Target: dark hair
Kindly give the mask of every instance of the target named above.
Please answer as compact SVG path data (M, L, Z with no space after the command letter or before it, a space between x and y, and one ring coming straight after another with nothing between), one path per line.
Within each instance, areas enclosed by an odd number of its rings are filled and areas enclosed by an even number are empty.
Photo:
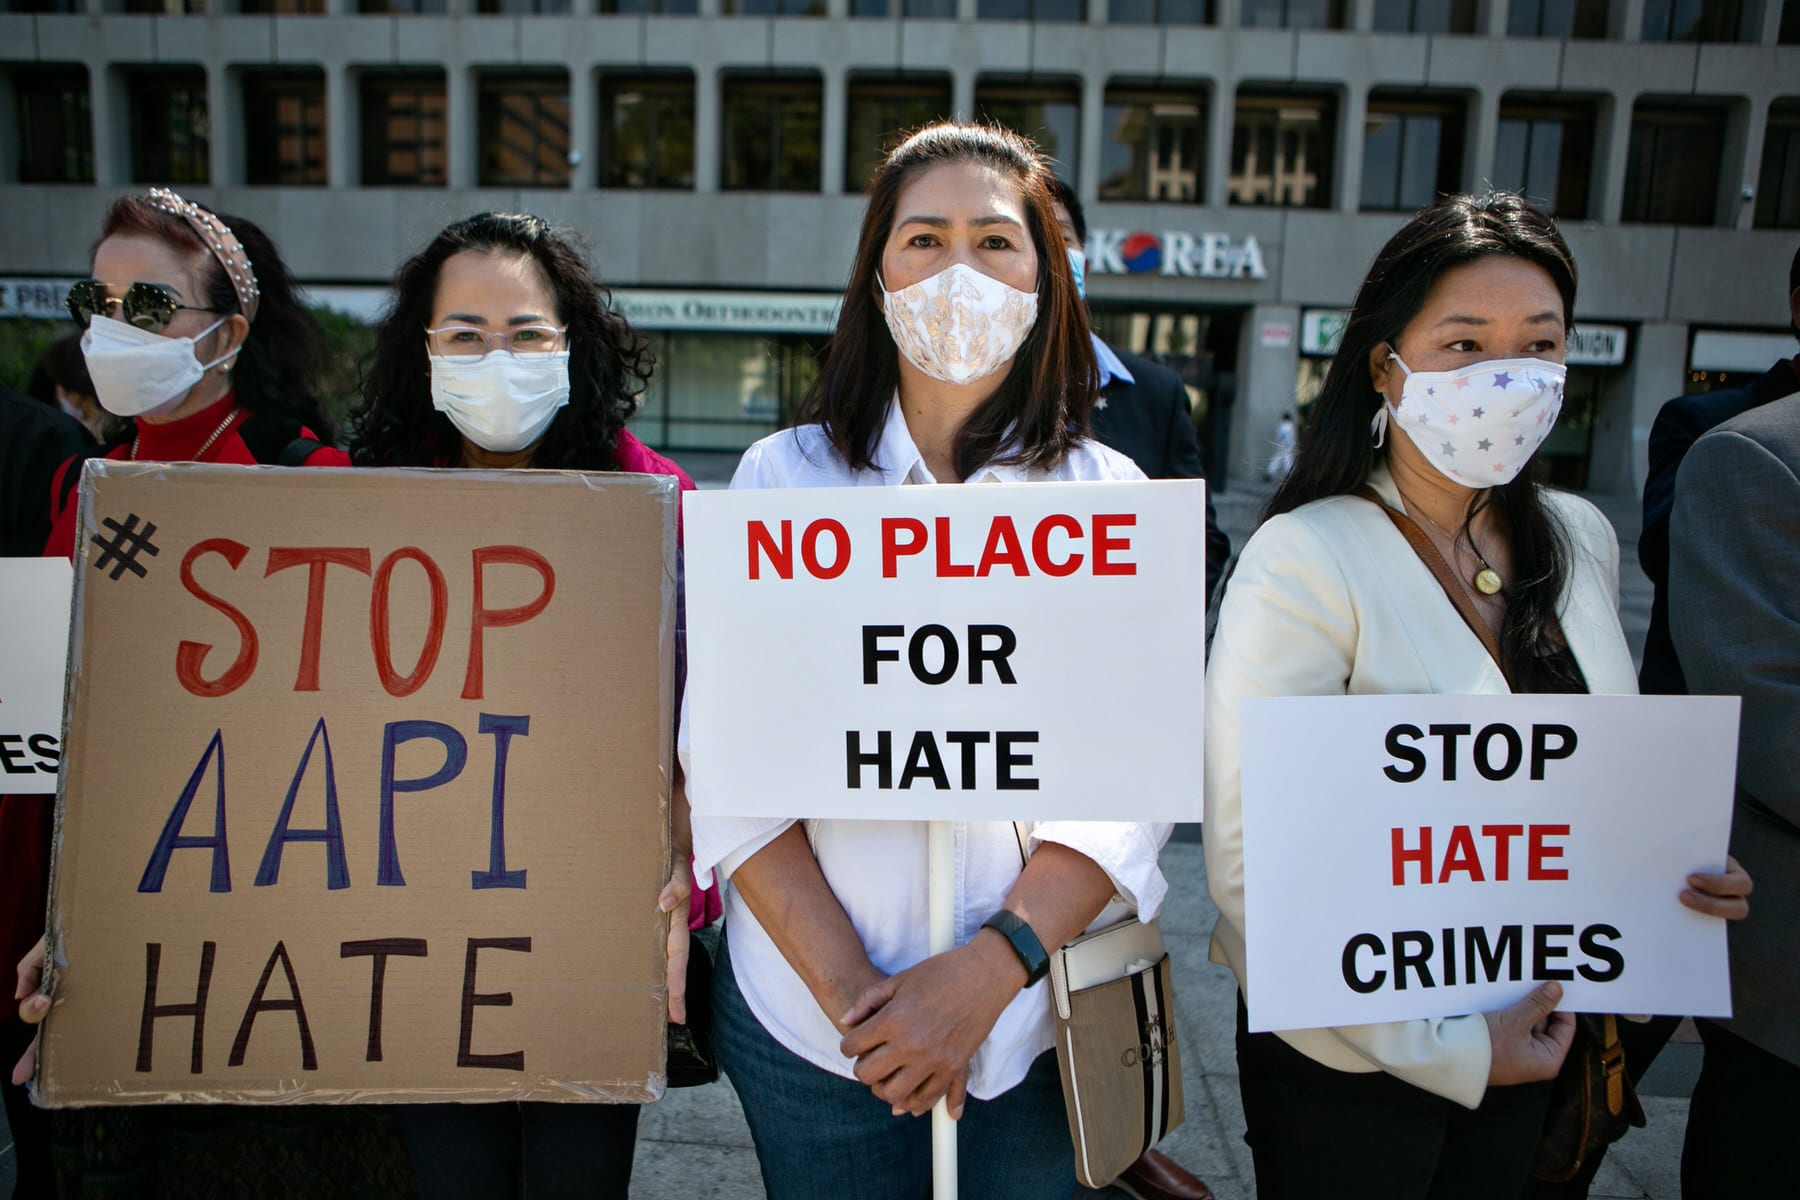
M87 369L81 346L82 334L70 333L53 341L45 349L39 362L53 385L69 392L95 398L96 393Z
M215 214L236 235L250 261L260 293L255 317L231 369L232 385L238 404L253 412L275 411L297 420L327 442L335 432L322 411L316 391L327 370L328 346L321 328L300 301L291 274L268 236L249 219L225 213ZM229 313L242 313L237 294L222 265L185 219L152 206L145 194L123 194L111 204L103 220L101 241L116 235L150 236L196 258L206 306Z
M1545 269L1562 297L1566 329L1572 326L1577 280L1575 261L1550 216L1516 194L1502 192L1480 197L1453 194L1420 212L1382 248L1358 291L1338 349L1300 437L1293 468L1269 502L1262 519L1292 511L1313 500L1353 493L1365 484L1379 457L1371 435L1371 423L1383 401L1369 377L1370 356L1380 344L1396 343L1440 277L1449 270L1492 255L1519 258ZM1502 667L1510 678L1525 679L1561 646L1554 634L1557 608L1570 566L1566 534L1544 505L1534 471L1527 469L1507 485L1474 492L1458 536L1465 537L1476 514L1492 506L1511 541L1513 572L1500 639Z
M1788 278L1789 292L1790 314L1793 309L1795 293L1800 291L1800 248L1797 247L1795 255L1791 264ZM1797 338L1800 338L1800 320L1790 319L1790 326Z
M948 163L972 163L992 167L1009 177L1019 189L1039 265L1037 318L997 389L958 430L953 456L959 478L966 478L991 461L1045 468L1060 461L1074 442L1086 435L1098 371L1062 235L1050 208L1048 163L1029 140L1001 127L939 121L912 134L886 156L870 179L868 204L837 327L825 351L818 376L803 405L801 420L819 422L838 453L855 469L871 468L886 414L899 382L898 352L877 299L877 273L902 190L924 171Z
M1060 177L1052 176L1049 182L1052 200L1062 205L1067 211L1079 242L1085 245L1088 237L1088 227L1083 208L1073 188Z
M638 397L649 380L654 361L643 338L612 307L576 237L533 215L485 212L455 223L440 232L425 249L404 263L394 278L391 305L379 327L362 380L362 405L352 419L352 451L358 461L383 466L431 466L449 456L454 461L461 437L446 415L433 409L425 331L431 323L441 269L450 257L468 251L511 253L531 257L549 283L570 352L570 403L561 409L546 430L531 463L543 469L612 470L617 435L636 408Z

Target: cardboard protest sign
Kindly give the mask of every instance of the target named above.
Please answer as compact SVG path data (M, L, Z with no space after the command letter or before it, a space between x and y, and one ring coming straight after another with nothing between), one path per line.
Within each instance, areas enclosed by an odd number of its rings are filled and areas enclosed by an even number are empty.
M1253 1031L1324 1027L1489 1011L1513 1004L1543 980L1561 982L1565 1010L1730 1016L1725 922L1690 911L1677 901L1689 872L1724 868L1733 794L1739 702L1735 697L1447 695L1252 699L1240 704L1248 1020Z
M1201 704L1205 591L1203 483L1181 481L728 491L688 495L686 502L690 725L694 776L720 782L695 787L697 814L926 820L1092 819L1198 821L1201 807Z
M0 558L0 741L0 794L54 794L62 749L61 723L72 581L69 564L59 559Z
M659 477L540 472L290 470L165 464L90 464L82 486L67 751L51 895L57 1002L45 1028L40 1084L48 1103L654 1099L663 1089L665 922L655 903L669 868L668 775L672 758L675 481Z

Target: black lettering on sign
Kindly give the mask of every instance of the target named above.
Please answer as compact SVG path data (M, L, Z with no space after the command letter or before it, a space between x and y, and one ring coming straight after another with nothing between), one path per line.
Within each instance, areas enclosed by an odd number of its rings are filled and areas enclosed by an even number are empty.
M203 1071L204 1023L211 977L216 953L216 943L207 940L202 947L194 1002L186 1004L161 1004L157 1003L162 943L147 943L144 997L140 1020L139 1040L135 1071L147 1073L152 1070L154 1022L162 1017L192 1017L194 1022L192 1040L190 1073L198 1075Z
M365 1062L383 1062L382 1038L384 994L387 959L391 956L428 957L427 940L418 938L382 938L343 942L340 946L340 958L367 957L372 958L372 973L368 1036Z
M228 1060L230 1066L241 1066L245 1059L256 1016L265 1011L290 1011L295 1014L304 1071L317 1070L317 1056L292 963L283 942L278 941L267 962L236 1034ZM278 961L282 967L290 991L287 999L265 999L266 990Z
M510 1007L513 1003L512 992L480 993L474 991L478 954L483 948L530 954L533 940L529 937L509 937L504 938L470 938L467 943L461 1003L460 1030L457 1064L459 1068L489 1068L516 1071L524 1070L524 1051L476 1055L472 1050L474 1009L479 1006Z

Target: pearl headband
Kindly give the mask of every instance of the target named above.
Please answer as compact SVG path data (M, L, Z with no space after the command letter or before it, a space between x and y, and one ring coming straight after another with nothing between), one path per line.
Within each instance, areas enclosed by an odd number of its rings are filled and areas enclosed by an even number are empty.
M183 218L223 267L236 293L240 307L248 321L254 321L259 301L260 291L248 256L240 241L216 215L203 209L167 188L153 187L148 191L148 202L154 208Z

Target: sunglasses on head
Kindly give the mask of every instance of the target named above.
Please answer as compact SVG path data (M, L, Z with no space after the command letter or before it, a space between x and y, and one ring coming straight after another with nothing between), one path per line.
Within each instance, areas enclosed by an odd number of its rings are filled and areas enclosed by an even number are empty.
M66 299L67 308L80 327L85 329L95 316L113 317L116 306L119 318L136 327L154 333L161 333L180 310L224 314L234 310L185 305L179 302L173 290L164 285L142 282L132 283L121 298L109 296L105 285L95 280L84 280L73 285Z

